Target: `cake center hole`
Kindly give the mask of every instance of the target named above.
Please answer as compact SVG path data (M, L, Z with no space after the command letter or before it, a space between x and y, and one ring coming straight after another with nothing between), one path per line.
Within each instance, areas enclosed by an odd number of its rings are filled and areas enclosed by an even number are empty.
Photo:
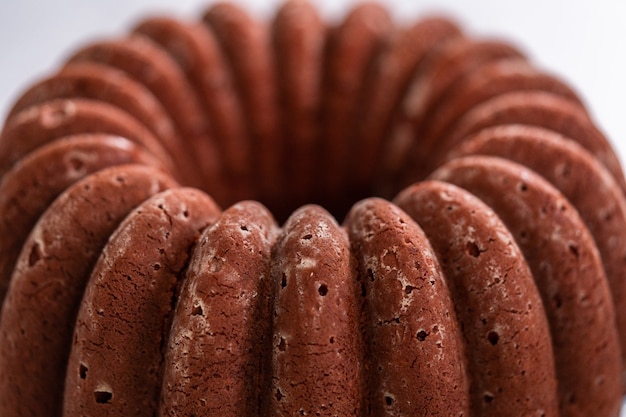
M314 182L310 189L304 191L296 192L287 186L283 187L280 193L274 196L265 196L261 195L246 199L256 199L270 210L278 223L282 225L294 211L305 205L312 204L319 205L327 211L341 224L353 205L363 199L371 197L378 197L391 200L405 187L391 184L349 185L337 190L332 190L324 184ZM224 210L233 203L226 203L217 201ZM318 167L323 170L324 166Z

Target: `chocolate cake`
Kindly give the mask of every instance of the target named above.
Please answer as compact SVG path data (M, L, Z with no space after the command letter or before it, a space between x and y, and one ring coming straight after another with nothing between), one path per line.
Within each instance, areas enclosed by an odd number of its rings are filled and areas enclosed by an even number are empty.
M310 2L287 0L269 21L259 20L232 3L215 3L194 20L152 15L137 22L126 35L82 45L59 68L24 91L8 113L0 137L0 411L2 417L45 416L457 416L617 417L626 385L626 183L619 159L571 86L534 65L523 51L507 42L471 36L445 16L425 16L408 25L395 23L386 8L372 2L355 5L340 22L326 22Z

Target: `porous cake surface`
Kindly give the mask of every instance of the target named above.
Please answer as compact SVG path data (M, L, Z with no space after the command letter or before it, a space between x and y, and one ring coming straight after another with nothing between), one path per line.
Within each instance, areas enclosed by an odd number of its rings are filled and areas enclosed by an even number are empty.
M256 18L234 3L218 2L192 18L152 15L138 20L126 34L81 45L58 68L26 89L8 113L0 137L0 416L8 416L362 416L618 416L626 381L624 363L626 348L626 180L616 154L571 85L533 65L528 54L507 42L475 36L444 16L428 15L409 23L397 23L379 3L356 4L340 21L328 21L306 0L286 0L267 21Z

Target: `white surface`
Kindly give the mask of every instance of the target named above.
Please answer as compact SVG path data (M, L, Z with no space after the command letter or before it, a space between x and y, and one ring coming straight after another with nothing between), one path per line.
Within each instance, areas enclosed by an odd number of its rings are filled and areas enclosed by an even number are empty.
M418 2L410 0L389 0L380 2L388 5L398 20L407 20L429 11L443 11L457 18L467 30L477 36L495 35L511 40L529 55L537 65L561 76L575 86L586 102L590 111L616 148L622 161L626 161L626 115L621 105L626 95L626 51L621 44L626 38L626 25L622 24L626 13L626 2L605 0L596 1L528 0L521 2L501 2L485 0L422 0ZM166 11L179 15L193 17L206 6L206 2L195 0L168 1L164 0L114 0L97 2L92 0L0 0L0 115L2 119L21 90L38 78L51 72L67 54L90 38L120 35L134 22L147 12ZM316 2L326 17L337 17L354 1L318 0ZM279 2L275 0L239 1L255 12L268 17Z

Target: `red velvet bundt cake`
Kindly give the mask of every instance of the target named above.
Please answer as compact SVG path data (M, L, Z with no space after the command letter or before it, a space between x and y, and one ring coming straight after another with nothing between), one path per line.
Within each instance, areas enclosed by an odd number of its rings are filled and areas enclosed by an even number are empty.
M0 138L0 416L455 416L618 417L625 383L626 321L626 182L617 157L571 87L534 66L519 49L503 41L472 38L446 17L426 17L408 26L394 23L385 8L371 2L355 6L338 25L324 22L309 2L292 0L283 4L270 22L259 21L228 2L213 5L196 22L157 17L142 20L125 37L92 43L72 53L57 72L31 86L13 103Z

